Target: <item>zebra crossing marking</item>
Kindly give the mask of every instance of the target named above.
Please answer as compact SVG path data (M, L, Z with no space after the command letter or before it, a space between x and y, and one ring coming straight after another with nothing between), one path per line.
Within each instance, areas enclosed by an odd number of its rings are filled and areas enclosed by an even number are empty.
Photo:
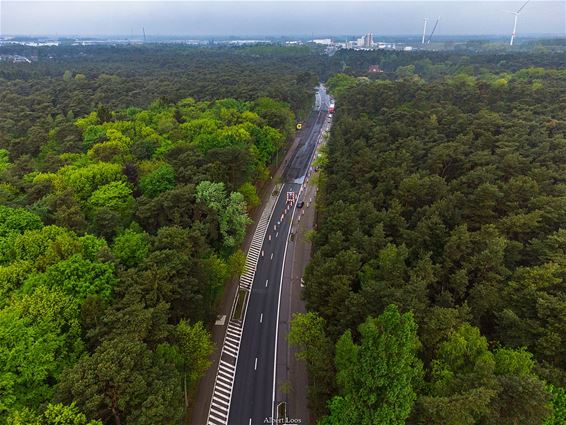
M221 358L218 365L211 402L209 407L207 425L227 425L235 376L240 344L243 333L243 321L231 320L236 301L235 298L224 337L221 351ZM246 258L245 266L246 272L240 276L240 288L251 292L260 255L261 248L266 237L268 224L279 199L278 195L275 200L270 199L271 205L267 204L264 210L256 228ZM235 364L228 362L222 358L223 354L235 359ZM248 296L244 308L244 319L249 298Z

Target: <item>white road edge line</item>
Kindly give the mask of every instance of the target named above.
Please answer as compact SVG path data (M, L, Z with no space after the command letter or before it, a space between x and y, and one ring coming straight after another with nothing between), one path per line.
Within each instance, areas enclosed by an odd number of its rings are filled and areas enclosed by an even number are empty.
M239 357L239 348L235 357L234 376L230 390L230 400L227 411L228 413L227 419L229 419L232 397L233 388L235 383L237 369L238 365ZM267 222L268 224L271 220L276 207L282 195L282 189L284 185L282 183L279 189L279 193L275 200L274 204L272 206L268 216ZM246 298L246 302L244 312L244 316L242 320L242 338L245 327L247 317L247 309L250 299L252 295L252 291L250 287L249 296ZM267 233L267 228L260 230L263 234L261 241L262 245L264 241ZM253 273L255 278L255 273L257 270L257 262ZM232 309L235 305L236 299L235 297L234 302ZM250 425L251 423L251 417L250 419Z
M233 388L234 386L239 356L239 346L234 356L235 358L233 377L229 385L224 384L218 379L222 377L219 376L220 364L217 368L214 383L212 395L213 397L217 383L229 389L229 400L227 409L226 424L229 418L231 403ZM267 223L271 221L273 214L281 196L282 196L282 191L283 185L281 185L279 189L279 193L271 207L271 211L265 216L268 216ZM254 236L252 238L252 244L258 230L262 235L261 240L262 246L267 232L267 226L260 229L260 224L259 222L254 232ZM250 284L249 293L250 294L246 299L246 303L241 328L243 332L247 315L247 308L251 294L251 286ZM226 337L227 329L225 330L220 356L220 361L222 361L222 353L226 352L231 355L232 354L225 350L224 343ZM257 258L253 260L256 263L252 274L252 284L255 277L255 273L259 259ZM209 404L207 421L210 422L212 411L212 403ZM236 305L237 297L234 298L230 312L230 317ZM260 216L260 223L262 218Z
M277 359L278 332L279 324L280 307L282 290L282 287L286 256L289 240L289 236L291 231L293 220L294 215L296 210L296 203L293 210L286 240L282 264L280 284L278 298L276 318L275 340L274 343L274 355L273 378L272 405L272 413L271 417L274 418L274 409L275 399L276 381Z
M277 307L276 322L275 337L274 348L275 346L274 355L273 378L272 403L272 413L271 417L274 418L275 408L275 398L276 382L277 360L277 353L278 333L280 309L281 297L286 255L294 216L296 211L296 207L297 203L294 203L293 211L286 240L283 258L281 273L281 277ZM315 146L307 167L307 173L308 169L311 165L316 152L316 144ZM283 190L284 185L281 186L281 193ZM313 129L315 128L316 120L313 125ZM321 114L322 110L319 110L319 115ZM323 114L326 118L327 113Z

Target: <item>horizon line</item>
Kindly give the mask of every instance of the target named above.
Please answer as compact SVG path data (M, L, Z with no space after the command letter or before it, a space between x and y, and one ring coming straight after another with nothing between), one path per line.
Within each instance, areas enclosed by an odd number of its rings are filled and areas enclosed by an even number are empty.
M158 34L146 34L147 37L181 37L185 38L190 37L196 38L215 37L247 38L252 37L274 38L295 37L314 39L340 37L351 37L362 36L368 33L350 34L327 33L313 34L303 34L299 33L291 34L225 34L176 34L160 33ZM79 38L92 37L118 37L131 38L144 37L141 35L134 35L130 33L100 33L92 34L58 33L53 34L45 33L41 34L23 33L13 33L9 34L0 34L0 38L15 37L23 37L36 38L43 37L56 38L75 37ZM435 37L480 37L503 36L508 36L508 33L487 33L483 34L477 33L471 33L467 34L439 34ZM404 33L386 34L372 33L373 36L386 37L422 37L421 33ZM554 36L562 38L566 38L566 34L550 32L551 33L523 33L520 37L529 37Z

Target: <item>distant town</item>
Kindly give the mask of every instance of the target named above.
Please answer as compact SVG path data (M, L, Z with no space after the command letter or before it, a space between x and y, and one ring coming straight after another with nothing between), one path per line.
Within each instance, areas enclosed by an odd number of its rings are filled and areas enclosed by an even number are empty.
M292 46L302 46L306 45L323 47L326 54L331 55L342 49L359 50L390 50L410 52L416 50L456 50L460 49L501 48L506 46L508 38L502 35L482 36L451 36L443 35L434 37L434 29L429 34L425 34L426 28L422 35L378 36L373 33L369 32L362 36L306 37L290 37L240 38L234 36L189 38L170 36L156 36L146 37L145 30L138 36L55 37L9 36L0 36L0 48L21 46L27 49L26 53L18 52L13 48L9 51L4 50L0 51L0 61L16 63L28 64L38 60L38 54L29 54L29 48L50 48L62 46L134 46L162 44L176 44L200 47L257 45L270 44ZM529 46L533 41L543 39L541 35L522 36L523 46ZM513 47L521 49L521 43Z
M380 49L397 50L412 51L415 46L400 42L399 43L374 40L374 33L368 33L363 36L352 40L340 41L336 41L330 38L308 40L312 43L327 46L328 51L330 52L341 49L367 50ZM427 40L429 44L431 40ZM291 44L294 42L288 42Z
M363 36L352 40L345 39L321 38L289 40L269 39L196 39L170 38L166 37L148 40L144 37L140 39L130 38L92 38L60 39L9 37L0 37L0 46L20 46L41 48L42 47L75 46L129 45L160 44L180 44L205 47L220 45L232 45L236 46L266 44L281 44L290 46L297 45L313 45L324 46L327 54L332 55L338 50L343 49L367 50L372 49L382 49L412 51L414 47L404 42L376 41L372 33L368 33ZM38 55L8 54L0 54L0 61L16 63L31 63L37 59Z

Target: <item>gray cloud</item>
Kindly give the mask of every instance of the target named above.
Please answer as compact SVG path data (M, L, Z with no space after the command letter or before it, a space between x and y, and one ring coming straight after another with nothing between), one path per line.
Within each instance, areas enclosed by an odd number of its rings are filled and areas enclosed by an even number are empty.
M381 35L418 34L421 30L424 16L432 20L440 17L437 35L507 34L511 32L513 16L503 10L514 10L521 6L521 1L368 1L364 2L348 1L257 1L253 2L233 1L172 1L168 2L146 1L44 1L0 0L0 34L103 35L108 34L139 35L143 26L149 35L230 35L243 36L247 35L344 34L358 34L370 32ZM532 0L519 16L518 34L564 34L566 23L565 1L540 1Z

